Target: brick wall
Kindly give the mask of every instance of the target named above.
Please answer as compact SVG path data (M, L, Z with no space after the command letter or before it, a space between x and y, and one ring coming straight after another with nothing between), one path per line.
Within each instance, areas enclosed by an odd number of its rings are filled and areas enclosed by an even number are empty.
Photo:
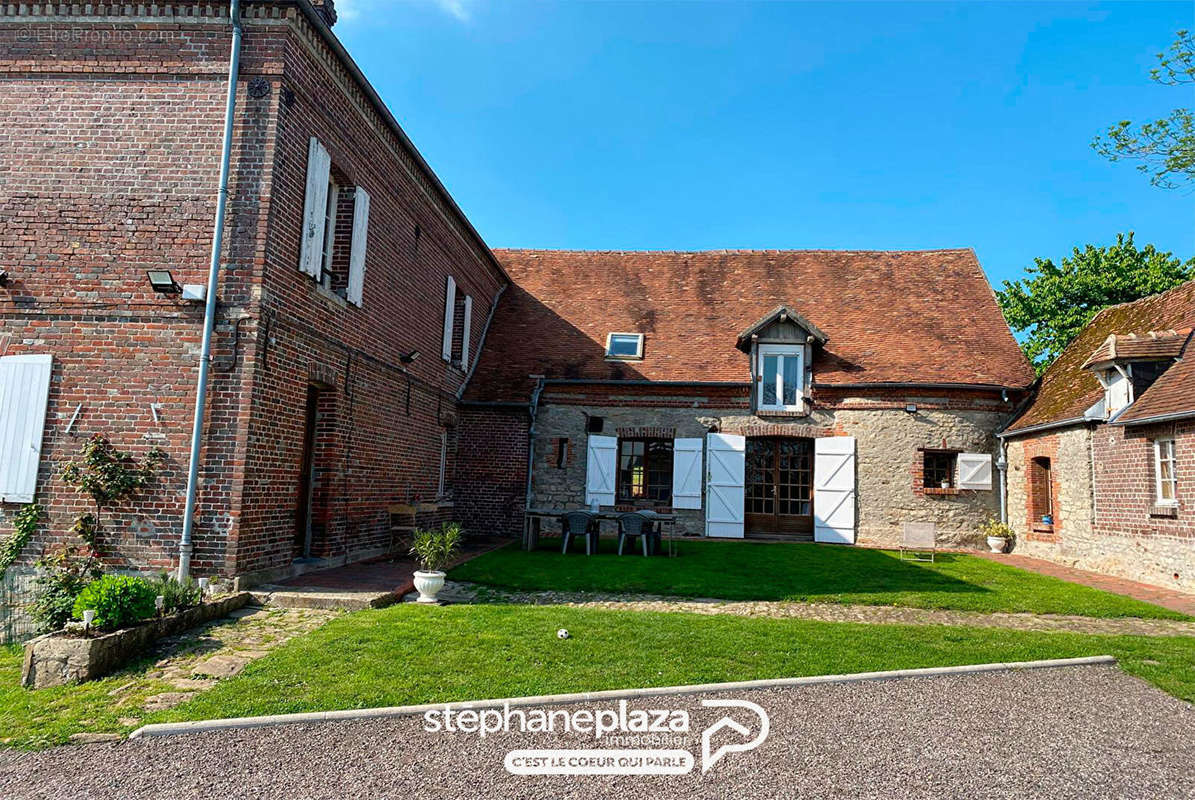
M295 554L307 386L323 385L314 503L312 555L334 562L389 549L389 506L418 499L436 504L435 519L450 517L457 436L455 397L466 373L439 359L446 276L474 299L470 349L476 355L491 303L505 279L436 183L295 6L247 5L231 175L229 215L196 531L195 569L200 573L267 575L287 568ZM172 565L177 555L202 309L149 291L145 269L170 268L179 283L204 283L213 224L230 29L220 10L168 4L149 7L53 7L62 16L29 23L25 7L0 8L0 70L4 70L0 166L7 179L0 201L0 264L14 279L0 294L0 346L10 352L50 352L56 356L38 496L50 509L50 523L24 555L29 561L68 524L79 503L53 476L89 433L102 433L137 454L162 445L170 457L160 481L127 513L114 516L104 549L114 561L132 567ZM359 309L297 271L309 137L317 136L331 154L337 178L372 195L364 299ZM438 499L442 436L448 441L446 495ZM337 249L332 263L347 271L347 249ZM82 411L70 436L64 429L77 406ZM422 356L409 366L399 358L414 349ZM343 242L352 217L338 214ZM0 509L1 532L15 506ZM156 402L161 421L153 424L148 404Z
M1016 551L1073 566L1182 590L1195 589L1195 517L1190 504L1191 476L1195 475L1195 422L1129 427L1102 424L1091 428L1077 427L1009 441L1009 520L1021 537ZM1161 435L1176 439L1179 506L1170 514L1154 507L1155 490L1153 440ZM1034 456L1050 457L1054 466L1055 527L1051 535L1032 530L1036 515L1028 478L1028 468Z
M466 407L461 410L459 421L459 456L456 465L456 502L457 516L468 532L518 536L522 530L526 488L525 480L528 461L528 412L522 408ZM566 458L569 465L577 460L572 451ZM554 463L555 448L544 456Z

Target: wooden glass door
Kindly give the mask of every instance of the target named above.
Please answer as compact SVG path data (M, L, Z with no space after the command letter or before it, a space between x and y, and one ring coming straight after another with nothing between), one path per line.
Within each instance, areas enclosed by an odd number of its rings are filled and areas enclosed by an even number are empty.
M746 533L788 535L807 537L813 533L812 502L813 454L812 439L785 437L757 437L747 439L746 470Z

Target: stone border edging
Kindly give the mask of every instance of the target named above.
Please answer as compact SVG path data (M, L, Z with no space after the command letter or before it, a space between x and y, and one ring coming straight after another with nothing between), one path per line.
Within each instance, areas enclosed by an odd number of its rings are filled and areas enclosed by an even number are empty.
M1096 665L1116 665L1116 659L1109 655L1076 658L924 668L832 675L826 675L662 687L654 687L466 701L322 712L312 712L144 725L130 734L129 739L166 736L224 730L270 727L279 725L412 716L439 709L478 709L508 706L520 707L590 701L701 693L709 692L791 687L829 683L841 683L1005 671Z

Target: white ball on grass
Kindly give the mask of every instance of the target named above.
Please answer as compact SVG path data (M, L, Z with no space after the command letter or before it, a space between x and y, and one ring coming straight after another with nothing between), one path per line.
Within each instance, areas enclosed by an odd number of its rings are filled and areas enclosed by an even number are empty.
M570 634L568 630L563 628L558 630L556 634L559 639L566 639L570 638Z

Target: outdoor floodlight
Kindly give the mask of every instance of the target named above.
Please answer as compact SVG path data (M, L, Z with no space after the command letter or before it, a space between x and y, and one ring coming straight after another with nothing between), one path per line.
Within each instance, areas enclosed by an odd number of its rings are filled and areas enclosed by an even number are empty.
M409 364L415 361L420 356L420 352L418 350L414 350L409 353L400 356L399 359L402 364Z
M151 287L155 292L167 294L176 294L181 293L182 288L174 279L170 270L148 270L147 274Z

